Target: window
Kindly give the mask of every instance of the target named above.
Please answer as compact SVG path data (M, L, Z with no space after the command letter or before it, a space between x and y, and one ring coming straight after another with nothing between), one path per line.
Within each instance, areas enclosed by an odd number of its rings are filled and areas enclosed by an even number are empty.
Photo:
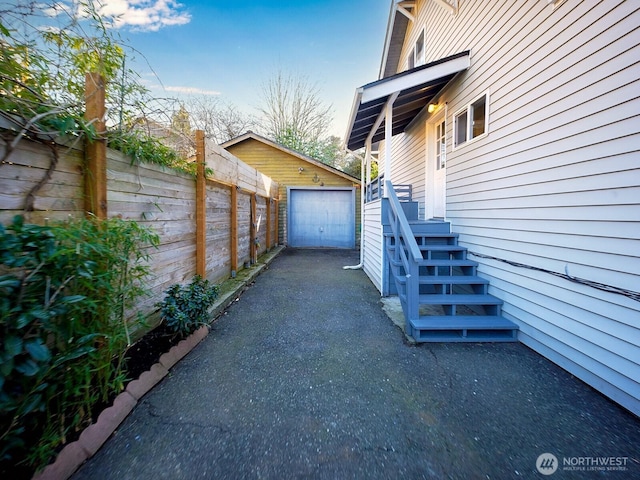
M408 70L413 68L425 64L425 32L426 31L422 30L413 48L409 54L408 59Z
M446 137L445 122L444 120L436 126L435 145L436 170L440 170L446 168Z
M415 47L415 63L414 61L415 66L419 66L425 64L424 33L424 29L420 34L420 35L416 42Z
M487 105L488 101L488 94L486 93L479 98L454 115L454 147L460 146L466 142L479 137L487 133L488 125Z

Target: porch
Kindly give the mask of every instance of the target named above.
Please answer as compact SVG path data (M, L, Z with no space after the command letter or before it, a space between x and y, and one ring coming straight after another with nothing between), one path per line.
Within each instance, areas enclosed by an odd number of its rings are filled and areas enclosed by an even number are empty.
M384 296L398 295L405 319L405 333L418 342L516 342L518 326L501 315L502 300L489 293L489 281L477 274L478 263L467 257L467 249L458 243L458 235L452 231L449 222L433 219L420 219L418 202L412 199L412 185L394 185L379 178L365 186L363 268Z

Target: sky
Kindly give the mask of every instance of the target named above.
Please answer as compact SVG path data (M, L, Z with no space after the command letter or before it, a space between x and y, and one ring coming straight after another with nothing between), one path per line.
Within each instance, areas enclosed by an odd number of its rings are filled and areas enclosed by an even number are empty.
M344 137L356 88L377 79L391 0L244 0L100 0L104 14L117 15L116 27L122 40L136 51L131 61L141 80L155 96L212 95L231 103L245 113L256 113L262 87L279 70L286 74L305 77L316 86L325 103L332 106L334 120L329 134Z

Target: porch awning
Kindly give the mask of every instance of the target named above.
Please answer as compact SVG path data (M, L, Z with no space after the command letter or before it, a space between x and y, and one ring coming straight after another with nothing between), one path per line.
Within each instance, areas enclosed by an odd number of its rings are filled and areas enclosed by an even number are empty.
M365 85L357 89L350 117L345 143L348 149L356 150L364 146L367 138L376 124L379 116L384 114L384 107L390 96L398 92L398 96L393 105L392 136L403 132L408 125L437 94L460 72L470 67L470 51L465 51ZM372 135L372 143L383 140L385 135L385 126L383 121Z

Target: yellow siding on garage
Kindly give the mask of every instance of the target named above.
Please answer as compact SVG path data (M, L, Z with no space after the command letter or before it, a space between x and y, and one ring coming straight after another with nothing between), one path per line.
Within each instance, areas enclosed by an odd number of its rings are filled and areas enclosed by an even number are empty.
M356 244L359 244L360 232L360 187L358 179L345 178L339 171L333 172L331 167L319 165L255 138L250 137L236 143L223 147L233 155L260 172L270 177L279 184L279 243L287 243L287 187L307 187L311 188L334 187L356 187L356 216L355 220Z

